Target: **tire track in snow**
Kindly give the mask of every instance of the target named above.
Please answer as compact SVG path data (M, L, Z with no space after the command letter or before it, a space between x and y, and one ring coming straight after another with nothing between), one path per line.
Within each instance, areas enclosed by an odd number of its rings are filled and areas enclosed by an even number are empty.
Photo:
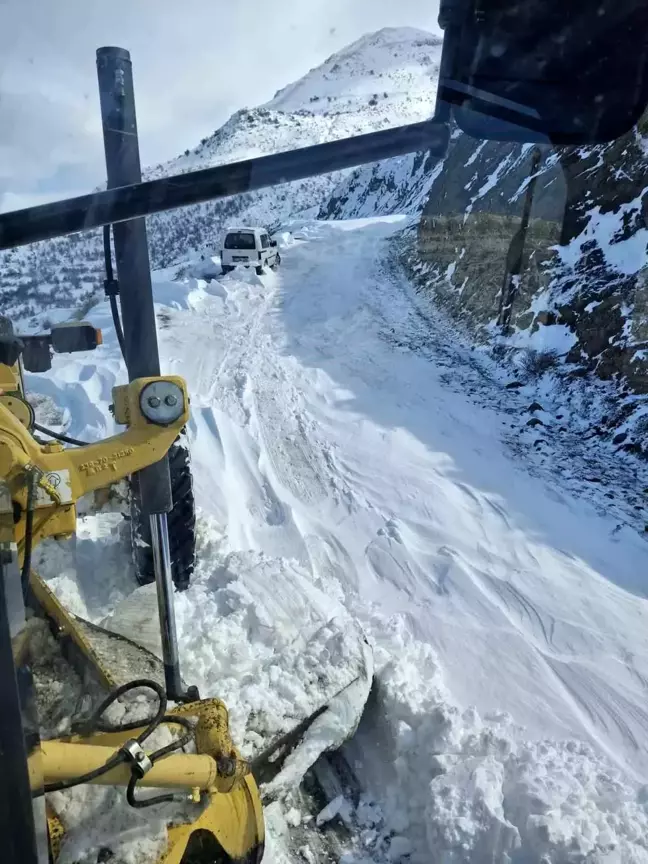
M562 692L566 704L570 704L575 715L590 738L623 770L628 770L628 763L610 743L610 738L639 752L648 729L648 713L629 700L624 698L591 668L577 658L562 658L555 648L553 640L555 621L550 617L549 628L535 605L511 582L504 582L488 575L471 570L469 574L477 587L497 605L515 630L521 634L524 640L535 652ZM524 619L530 623L530 631L524 626ZM514 614L510 600L518 611Z
M596 737L601 742L599 730L603 729L611 736L630 746L637 752L643 748L641 742L648 727L648 711L642 709L621 694L618 689L614 689L593 670L580 663L565 663L551 657L546 657L546 662L571 696L587 715ZM624 763L615 755L616 764Z

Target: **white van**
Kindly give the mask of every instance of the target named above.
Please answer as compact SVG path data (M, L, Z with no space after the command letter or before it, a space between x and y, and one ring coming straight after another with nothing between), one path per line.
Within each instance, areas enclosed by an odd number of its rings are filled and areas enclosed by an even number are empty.
M238 227L228 229L225 235L221 252L221 263L222 273L226 274L238 266L250 267L254 266L257 274L262 275L267 267L275 269L279 265L281 260L276 241L270 239L268 231L260 227Z

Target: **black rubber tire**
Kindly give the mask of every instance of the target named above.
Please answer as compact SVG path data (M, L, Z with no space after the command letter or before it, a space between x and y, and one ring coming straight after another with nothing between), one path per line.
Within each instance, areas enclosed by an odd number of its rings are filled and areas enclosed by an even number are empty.
M221 265L221 275L225 275L235 269L233 266L225 265Z
M169 461L173 501L173 510L167 515L173 579L176 590L182 591L189 587L195 566L195 503L189 451L183 434L176 441L169 450ZM140 585L149 584L155 581L155 577L149 520L141 512L139 489L136 477L132 477L130 483L130 509L133 558L137 580Z
M257 275L262 276L260 275L264 275L265 271L263 265L261 265L255 267L255 271Z

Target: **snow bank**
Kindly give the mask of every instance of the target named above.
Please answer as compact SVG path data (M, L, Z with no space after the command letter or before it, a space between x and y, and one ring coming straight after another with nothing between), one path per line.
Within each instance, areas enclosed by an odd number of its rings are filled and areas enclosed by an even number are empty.
M372 681L372 657L361 627L340 603L313 586L306 571L296 563L251 552L237 552L224 556L218 551L223 534L213 519L199 519L200 562L190 590L176 596L176 613L183 677L203 693L221 697L229 708L232 736L244 756L251 758L267 747L271 741L290 731L319 707L327 704L329 709L312 724L303 742L286 761L281 773L269 784L265 794L275 796L296 785L324 750L338 746L355 730ZM131 594L102 624L161 655L155 586L146 586Z
M434 650L412 637L406 619L396 616L389 620L375 620L372 634L376 639L377 697L348 752L370 745L374 755L383 754L382 765L364 766L369 795L363 798L356 813L360 839L371 847L372 860L398 860L401 834L412 844L407 853L412 864L475 862L583 862L648 862L648 787L633 789L589 746L579 741L526 741L524 730L514 725L507 714L480 717L475 709L460 710L448 692ZM351 857L348 864L359 864L363 857Z
M641 228L628 237L624 237L624 224L631 214L641 209L645 192L631 201L623 203L616 212L601 213L601 206L593 207L589 212L587 224L581 233L567 245L558 249L562 262L574 268L579 260L584 246L594 241L602 251L608 264L622 274L633 274L640 270L648 262L648 229Z
M277 792L281 783L298 783L304 771L325 748L341 743L355 726L372 678L361 631L343 606L313 587L307 573L294 562L272 559L257 553L231 553L222 562L203 552L202 564L191 590L177 597L178 636L183 648L184 676L206 693L217 694L229 707L233 736L245 756L250 756L273 739L293 729L300 721L321 705L329 702L349 685L356 684L355 700L338 700L313 728L307 754L302 761L288 762L284 770L291 776L276 778L273 788Z
M547 326L540 324L534 331L517 329L507 341L516 348L527 348L534 351L545 352L554 352L558 355L565 355L577 341L576 335L567 325L557 324Z

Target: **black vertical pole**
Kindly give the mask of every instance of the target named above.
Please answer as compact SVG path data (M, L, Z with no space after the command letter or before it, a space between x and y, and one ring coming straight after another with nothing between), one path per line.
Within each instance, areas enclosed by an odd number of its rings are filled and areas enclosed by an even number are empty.
M113 225L115 251L120 291L125 350L129 379L160 375L160 368L145 218L139 218ZM123 48L105 47L97 49L97 66L108 182L108 189L141 181L141 172L130 53ZM148 514L169 512L172 508L172 498L167 457L139 473L143 509Z
M8 864L46 864L48 849L39 849L38 834L46 830L44 813L40 813L42 824L36 824L28 771L28 753L40 747L37 718L33 714L34 705L31 675L28 668L15 669L12 640L24 627L25 617L15 548L11 549L10 544L2 543L0 547L0 691L2 695L0 710L0 833L2 837L2 861Z
M145 221L142 217L113 225L115 252L119 285L126 364L130 380L160 375L160 367L148 247ZM97 66L108 183L108 189L141 182L141 171L131 62L128 50L116 47L102 47L97 50ZM173 587L166 515L172 508L172 495L168 459L166 455L163 460L139 472L142 511L151 518L154 557L167 695L177 701L183 697L173 606Z
M499 303L498 322L505 336L509 331L513 305L517 297L524 260L524 252L535 188L537 181L537 174L542 155L541 147L537 146L533 150L528 183L525 196L520 226L511 240L507 254L505 275Z

